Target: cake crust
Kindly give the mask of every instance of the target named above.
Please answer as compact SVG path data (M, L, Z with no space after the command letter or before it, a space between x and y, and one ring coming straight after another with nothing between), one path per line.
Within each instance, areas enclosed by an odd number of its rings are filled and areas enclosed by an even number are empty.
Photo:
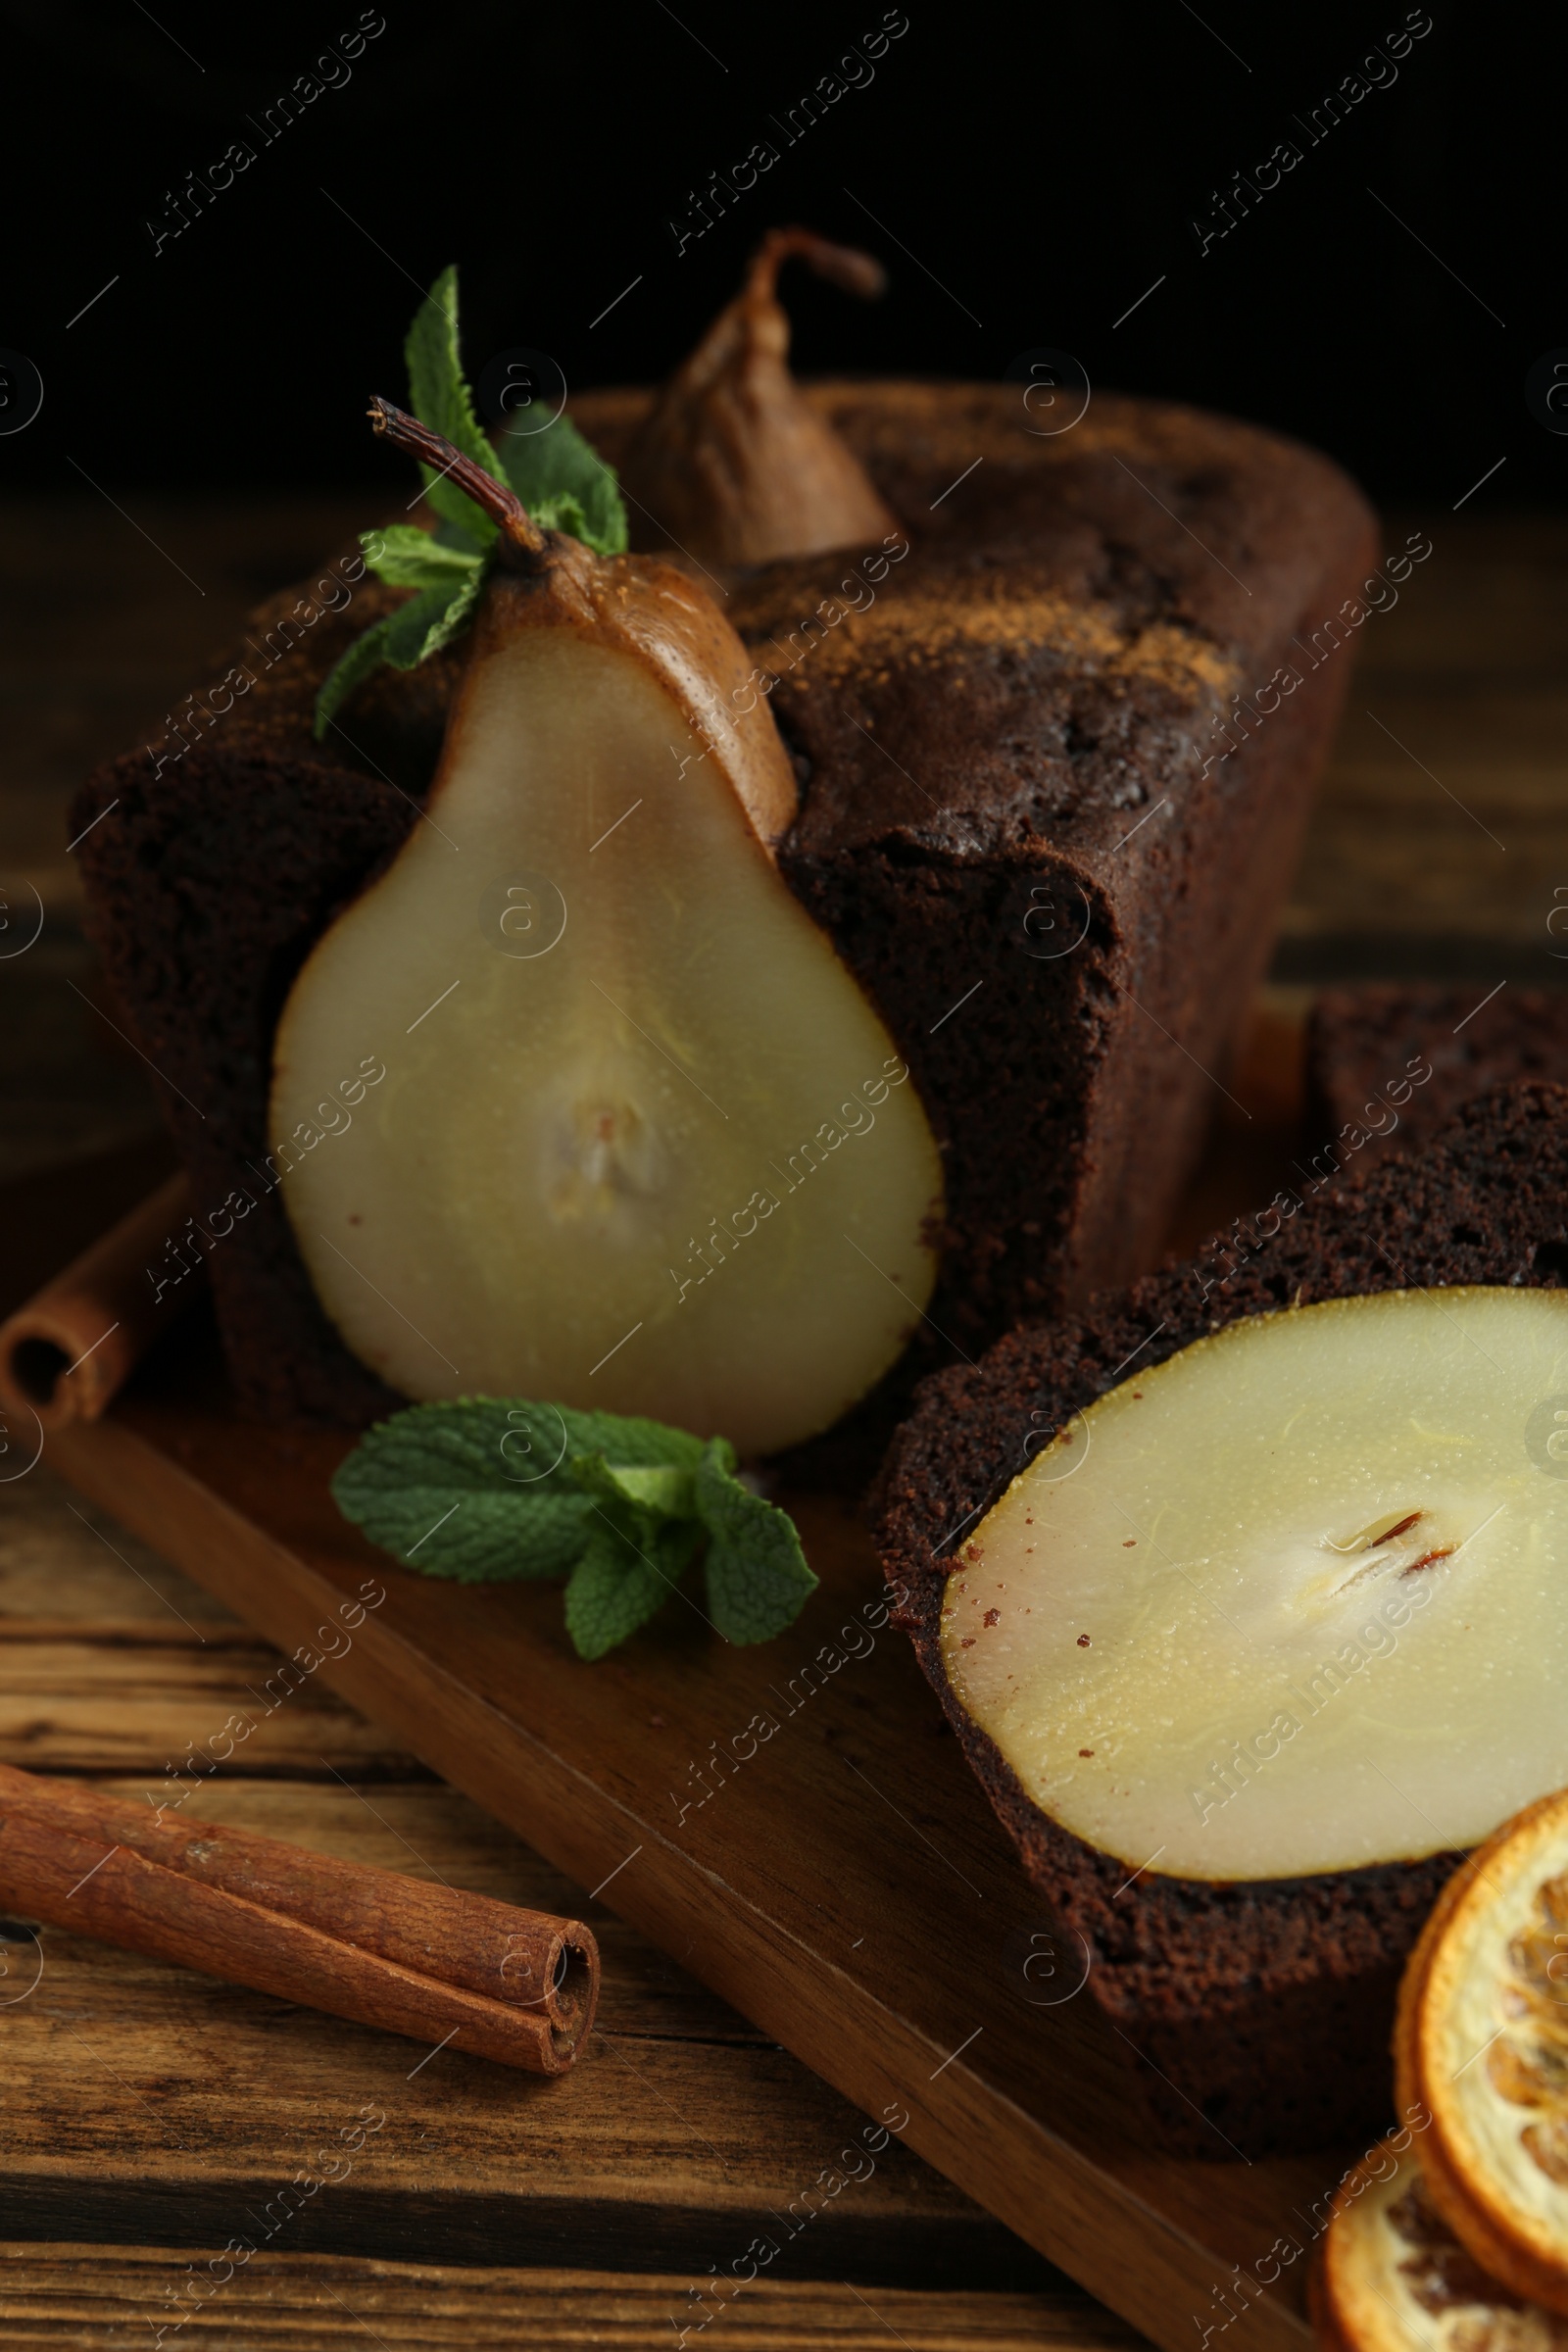
M1401 1967L1456 1857L1450 1853L1295 1880L1223 1884L1138 1875L1061 1828L1028 1798L999 1748L967 1716L947 1682L940 1645L941 1607L956 1538L998 1499L1037 1446L1121 1379L1241 1317L1386 1289L1474 1284L1560 1288L1568 1234L1568 1089L1529 1081L1466 1104L1418 1161L1387 1161L1316 1196L1220 1285L1200 1263L1171 1265L1073 1319L1021 1325L976 1364L929 1377L883 1468L876 1498L876 1538L889 1580L909 1595L900 1618L977 1775L1061 1928L1083 1935L1093 1957L1087 1988L1133 2050L1141 2090L1165 2138L1181 2152L1219 2158L1313 2147L1385 2123L1391 2099L1388 2040Z

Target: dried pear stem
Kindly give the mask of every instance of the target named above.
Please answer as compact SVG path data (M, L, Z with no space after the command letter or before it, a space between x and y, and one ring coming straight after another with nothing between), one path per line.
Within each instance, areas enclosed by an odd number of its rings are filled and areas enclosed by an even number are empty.
M754 256L740 301L748 306L768 304L775 300L777 273L784 261L795 257L805 261L814 273L843 290L864 300L878 299L886 290L887 271L875 258L859 250L839 245L804 227L795 225L770 229Z
M512 488L457 449L454 444L382 396L372 396L368 413L374 430L453 483L496 524L506 550L530 561L522 567L534 569L546 550L547 540Z
M663 538L705 562L743 565L870 542L897 528L896 520L847 444L801 391L788 370L789 320L775 294L778 270L793 257L845 290L868 299L882 292L886 274L872 258L797 226L770 230L752 259L745 282L657 398L626 455L623 470L629 491Z

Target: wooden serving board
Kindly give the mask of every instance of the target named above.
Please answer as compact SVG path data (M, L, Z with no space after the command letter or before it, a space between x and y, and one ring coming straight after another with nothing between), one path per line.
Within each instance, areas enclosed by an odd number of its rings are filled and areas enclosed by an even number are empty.
M205 1332L195 1322L140 1373L105 1419L49 1438L48 1462L288 1652L340 1647L341 1607L368 1582L386 1597L364 1615L346 1651L313 1669L454 1784L630 1921L1060 2267L1171 2352L1222 2334L1248 2346L1302 2346L1310 2210L1356 2153L1255 2164L1177 2162L1151 2146L1118 2039L1074 1982L1076 1974L900 1636L884 1628L879 1567L854 1511L827 1494L784 1493L822 1586L789 1634L757 1649L732 1648L676 1603L608 1660L585 1665L566 1642L558 1587L455 1587L398 1569L340 1521L326 1485L349 1441L334 1435L259 1429L236 1419ZM1288 1029L1263 1028L1236 1088L1256 1109L1206 1171L1191 1207L1202 1222L1266 1200L1291 1146L1296 1059ZM784 2226L800 2227L835 2175L839 2149L826 2146ZM1304 2250L1283 2267L1269 2252L1282 2236ZM1023 1961L1055 1950L1055 1979ZM1252 2285L1220 2301L1238 2266Z

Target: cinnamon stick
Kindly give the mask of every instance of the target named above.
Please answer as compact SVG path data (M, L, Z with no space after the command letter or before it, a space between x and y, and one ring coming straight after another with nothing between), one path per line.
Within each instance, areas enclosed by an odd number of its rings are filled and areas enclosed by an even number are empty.
M520 2008L542 2009L553 2029L574 2038L583 2029L582 2007L596 1990L593 1934L579 1923L524 1910L489 1897L329 1857L229 1825L166 1820L178 1805L152 1808L82 1786L43 1780L0 1764L0 1808L42 1809L84 1836L138 1852L147 1860L303 1921L410 1970Z
M595 2014L599 1976L598 1945L586 1927L470 1893L334 1859L224 1825L171 1824L125 1800L0 1766L0 1904L22 1915L173 1962L304 2005L533 2072L556 2075L569 2067Z
M187 1232L192 1226L185 1176L175 1174L0 1325L0 1412L16 1417L14 1435L30 1428L33 1415L47 1431L76 1419L98 1419L147 1349L203 1286L200 1275L203 1250Z

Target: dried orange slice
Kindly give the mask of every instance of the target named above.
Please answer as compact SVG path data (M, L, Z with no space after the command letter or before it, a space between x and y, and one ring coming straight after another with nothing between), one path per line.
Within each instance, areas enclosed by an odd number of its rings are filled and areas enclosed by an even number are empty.
M1526 2301L1484 2272L1445 2221L1414 2154L1397 2152L1398 2135L1371 2150L1340 2189L1310 2285L1311 2312L1325 2352L1566 2352L1568 2322L1549 2310Z
M1406 2115L1418 2102L1433 2119L1422 2140L1422 2162L1432 2199L1481 2267L1520 2295L1568 2315L1568 1790L1527 1807L1474 1853L1446 1887L1411 1957L1401 1991L1395 2044L1398 2099Z

